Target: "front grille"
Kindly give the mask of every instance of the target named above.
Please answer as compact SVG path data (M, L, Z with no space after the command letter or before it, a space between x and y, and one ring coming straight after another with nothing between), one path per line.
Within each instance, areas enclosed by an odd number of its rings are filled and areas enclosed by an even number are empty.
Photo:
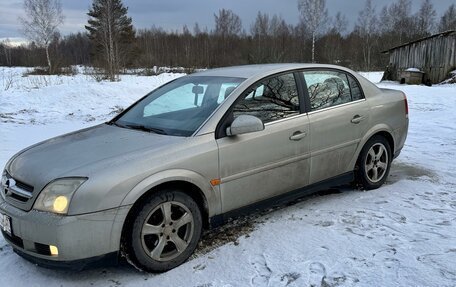
M12 194L10 196L15 199L22 202L27 202L28 200L28 198L26 197L24 197L14 193L10 193Z
M16 186L17 186L22 189L24 190L32 193L34 189L34 187L32 186L17 180L16 181Z
M20 202L25 203L32 197L32 192L33 194L34 187L28 184L21 181L17 180L13 177L7 172L6 173L6 180L5 184L10 180L14 180L15 184L14 185L10 187L4 186L1 188L2 194L5 197L9 197L15 200Z
M16 186L24 190L32 193L34 189L34 187L25 183L14 178L7 172L6 171L6 175L7 179L9 179L13 178L15 180L16 184Z

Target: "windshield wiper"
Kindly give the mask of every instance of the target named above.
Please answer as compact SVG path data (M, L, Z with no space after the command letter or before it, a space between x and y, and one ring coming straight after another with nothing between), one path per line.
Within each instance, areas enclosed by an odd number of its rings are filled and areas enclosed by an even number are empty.
M127 124L123 126L120 127L125 127L137 130L140 130L148 132L152 132L158 134L167 135L167 134L164 130L157 128L144 126L144 125ZM117 123L116 125L118 125Z
M114 125L118 127L125 128L125 126L117 123L118 122L109 122L106 124L110 125Z

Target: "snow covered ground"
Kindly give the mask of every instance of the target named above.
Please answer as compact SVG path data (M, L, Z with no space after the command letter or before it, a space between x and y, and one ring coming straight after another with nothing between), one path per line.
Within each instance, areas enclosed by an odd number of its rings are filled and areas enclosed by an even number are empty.
M456 134L456 85L408 86L389 82L377 84L381 87L403 90L408 95L410 111L410 128L406 145L400 157L394 161L390 176L385 186L375 191L362 192L346 187L308 197L295 204L258 216L254 216L205 235L204 241L213 247L202 248L196 258L169 272L162 274L150 274L139 272L127 265L75 272L49 270L37 267L14 254L4 240L0 238L0 286L212 286L456 286ZM105 121L155 87L180 75L166 73L156 77L123 76L122 81L117 83L97 82L89 76L79 75L72 77L49 77L37 76L21 77L23 68L0 68L0 166L3 167L9 157L22 148L46 138ZM381 73L364 73L373 82L380 81Z

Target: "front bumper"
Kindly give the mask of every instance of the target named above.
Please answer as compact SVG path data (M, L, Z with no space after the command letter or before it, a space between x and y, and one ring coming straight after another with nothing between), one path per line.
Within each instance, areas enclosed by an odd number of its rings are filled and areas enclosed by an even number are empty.
M28 259L35 258L34 262L60 262L66 264L71 264L71 262L81 262L87 259L103 257L108 254L119 252L121 234L123 223L129 209L128 207L122 207L83 215L67 216L56 215L49 213L32 210L27 212L16 208L7 203L0 197L0 213L8 215L11 219L12 235L10 236L3 232L6 241L11 244L17 253ZM51 255L50 249L50 245L58 247L58 255Z
M118 264L118 252L111 253L100 256L84 259L69 261L57 261L35 257L17 249L13 249L15 253L27 260L39 266L48 268L52 269L65 270L69 270L80 271L85 269L101 267L114 266Z

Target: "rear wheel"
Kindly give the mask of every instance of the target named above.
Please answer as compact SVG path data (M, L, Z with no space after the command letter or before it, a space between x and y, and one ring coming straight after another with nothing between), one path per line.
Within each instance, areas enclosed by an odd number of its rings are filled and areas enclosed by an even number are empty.
M195 249L200 238L202 229L202 218L201 213L197 204L190 196L180 191L164 191L152 196L139 208L139 212L134 220L130 242L130 256L139 267L147 271L154 272L161 272L169 270L181 264L188 259Z
M363 148L357 162L356 174L356 183L363 189L369 190L378 188L384 184L389 173L391 163L392 159L391 154L391 148L387 140L383 137L379 135L376 135L369 140Z

